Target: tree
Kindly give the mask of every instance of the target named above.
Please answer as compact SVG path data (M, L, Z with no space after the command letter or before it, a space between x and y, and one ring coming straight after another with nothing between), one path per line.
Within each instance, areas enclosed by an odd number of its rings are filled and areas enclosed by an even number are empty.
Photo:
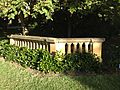
M52 15L53 17L54 12L59 10L68 11L67 13L68 15L67 19L68 23L68 37L70 37L71 31L71 26L73 25L72 20L72 15L74 15L74 13L78 13L78 16L91 14L92 13L97 13L95 14L99 16L98 17L105 21L108 20L116 22L116 16L119 17L120 15L120 0L1 0L0 3L0 17L5 18L7 18L9 21L10 22L17 16L19 20L21 23L23 30L23 34L25 34L25 31L27 27L26 22L29 22L29 18L35 18L39 16L39 15L43 15L48 21L48 19L53 20Z
M97 16L102 20L100 21L106 22L110 22L112 24L116 25L120 23L120 21L118 21L120 17L120 0L62 0L60 3L60 7L66 10L66 9L72 14L69 14L68 18L67 16L68 20L68 37L71 37L71 29L73 25L74 27L75 23L75 21L73 24L73 21L72 16L75 14L73 13L77 13L78 16L81 17L85 16L86 14L86 16L92 14L96 14L96 16ZM76 23L80 22L76 20Z
M16 17L14 16L18 16L18 18L21 23L23 30L23 34L25 34L26 28L27 28L25 24L25 22L28 22L28 17L32 17L36 18L38 14L44 15L46 18L47 19L51 19L52 21L52 14L54 11L55 7L54 2L56 1L48 0L1 0L0 3L0 17L5 18L7 18L9 21L10 22Z

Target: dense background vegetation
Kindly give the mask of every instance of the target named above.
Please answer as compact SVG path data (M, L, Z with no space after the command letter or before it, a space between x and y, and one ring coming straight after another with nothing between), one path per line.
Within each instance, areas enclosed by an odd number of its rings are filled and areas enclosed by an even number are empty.
M29 0L11 0L11 4L8 0L3 0L0 3L1 10L0 14L1 20L0 26L1 26L4 33L5 31L7 35L13 33L22 34L22 31L23 27L27 27L28 31L29 31L28 35L48 36L63 37L104 37L109 38L118 35L119 33L120 25L119 27L120 21L119 22L120 16L120 1L118 0L80 0L82 1L76 0L46 0L48 1L33 0L27 1ZM8 27L7 29L7 26L19 26L20 27L12 28L11 29ZM8 23L11 22L11 24Z

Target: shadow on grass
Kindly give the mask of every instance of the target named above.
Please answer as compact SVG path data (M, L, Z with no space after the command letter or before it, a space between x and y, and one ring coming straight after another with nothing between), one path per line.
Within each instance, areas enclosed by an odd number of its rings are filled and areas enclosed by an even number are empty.
M120 90L120 76L118 75L81 75L79 76L70 76L70 78L76 81L84 86L85 86L89 88L89 90Z
M18 68L22 67L18 65L15 65L15 64L11 63L12 65L11 67L15 67L15 69L8 68L10 67L9 64L6 64L6 63L5 64L2 63L1 65L1 70L3 70L3 71L1 71L3 73L3 78L5 75L8 75L8 70L10 75L9 75L9 80L8 79L5 80L8 82L8 81L11 82L11 80L14 80L15 79L16 80L16 78L19 79L20 78L20 81L22 81L22 83L19 83L19 82L15 81L15 83L17 83L18 84L18 87L17 88L19 88L19 86L22 86L23 88L26 88L27 85L29 89L24 89L24 90L120 90L120 75L117 75L117 74L112 74L110 75L110 74L99 75L99 74L83 74L82 73L76 76L76 75L65 75L65 74L62 74L62 76L56 76L55 78L54 75L52 77L50 76L51 74L46 77L46 76L44 77L44 76L40 76L40 78L33 78L31 79L31 77L30 76L26 75L26 73L23 73L22 75L20 75ZM36 71L34 70L33 71L30 69L30 70L28 70L28 72L34 74L35 77L39 77L39 74L41 75L41 73L39 71ZM26 78L26 77L30 79L24 80L24 78ZM11 84L9 83L8 84L10 84L9 87L11 87ZM23 82L26 83L24 86ZM19 77L15 77L15 76L19 76ZM28 82L28 80L32 82ZM33 89L33 88L37 88L37 89ZM42 88L42 89L38 89L38 88ZM13 89L9 89L9 90L13 90ZM5 84L2 86L7 85ZM16 87L13 85L13 87ZM33 86L36 85L36 87ZM32 77L34 76L32 75ZM20 78L21 76L22 78ZM30 87L32 87L32 89ZM8 90L7 88L6 90ZM16 90L15 88L14 90ZM3 89L0 89L3 90ZM22 90L22 89L19 89ZM4 65L2 66L2 65ZM3 66L5 66L3 67ZM13 73L15 73L13 74ZM24 76L26 76L24 77ZM35 80L33 81L33 80ZM1 58L0 58L1 59ZM16 67L15 66L16 66ZM25 69L26 70L26 69ZM10 70L10 71L9 70ZM5 71L6 71L6 72ZM23 71L22 71L23 72ZM54 73L53 74L54 74ZM59 75L59 74L58 74ZM15 75L15 76L14 76ZM20 76L19 76L20 75ZM24 76L23 76L24 75ZM7 78L7 77L6 78ZM23 79L22 78L23 78ZM14 83L13 83L14 84ZM27 84L28 83L28 84ZM31 83L31 84L30 84ZM30 84L30 85L29 85ZM18 90L18 89L17 90Z

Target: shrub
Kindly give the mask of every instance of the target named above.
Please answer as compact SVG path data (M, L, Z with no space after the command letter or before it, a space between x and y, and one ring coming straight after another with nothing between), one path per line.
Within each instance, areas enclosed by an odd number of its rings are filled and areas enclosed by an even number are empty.
M106 59L103 67L107 68L107 70L112 71L116 71L118 69L120 62L120 45L118 44L113 44L115 43L111 44L110 44L106 46L106 51L105 52L106 56L105 54L106 58L104 59Z
M96 72L100 71L100 66L101 64L99 62L99 58L97 56L90 53L79 53L69 54L65 55L59 52L56 52L54 56L49 53L48 51L41 49L29 49L25 47L19 47L7 44L6 45L5 43L0 45L1 46L0 51L0 55L4 57L7 60L16 62L25 67L29 67L33 69L39 70L45 72L51 72L49 71L58 72L73 71L91 72Z
M64 62L65 60L65 65L64 65L66 68L66 70L71 70L83 72L100 72L101 70L101 63L98 61L100 60L94 53L94 55L90 53L76 53L74 54L70 54L66 55L65 59Z

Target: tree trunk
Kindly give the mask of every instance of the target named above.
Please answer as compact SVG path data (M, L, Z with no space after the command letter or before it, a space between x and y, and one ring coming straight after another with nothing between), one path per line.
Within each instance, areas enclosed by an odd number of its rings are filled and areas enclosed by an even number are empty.
M24 15L21 13L19 16L19 18L21 23L22 31L22 35L26 35L28 32L28 30L26 26L25 25Z

